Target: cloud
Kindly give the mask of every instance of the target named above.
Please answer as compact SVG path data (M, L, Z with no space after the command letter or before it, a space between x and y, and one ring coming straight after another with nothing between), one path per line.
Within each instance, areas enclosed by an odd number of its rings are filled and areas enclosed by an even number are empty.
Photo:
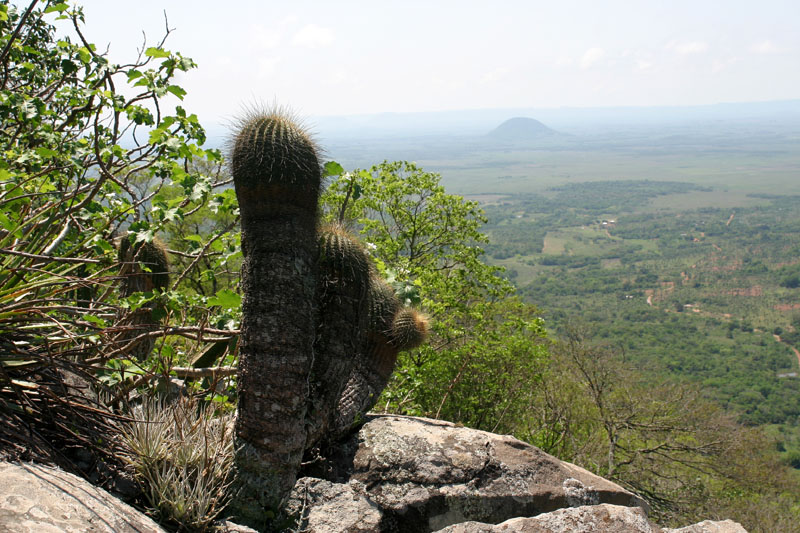
M724 70L733 65L739 61L739 57L729 57L723 60L719 59L714 61L712 65L712 73L718 73Z
M586 51L582 57L580 63L581 68L586 69L591 67L599 62L605 55L605 51L600 48L591 48Z
M298 32L294 36L292 40L293 45L311 48L318 48L330 45L334 39L334 35L331 29L318 26L314 24L309 24L304 27Z
M573 59L565 55L562 55L555 60L555 65L559 67L566 67L571 66L573 63Z
M753 52L761 54L771 54L778 53L782 51L781 47L777 45L773 42L768 40L755 44L750 48Z
M681 55L688 55L704 53L708 50L708 44L702 41L693 41L680 43L673 41L668 44L666 48L672 50Z
M481 83L490 83L495 82L503 78L507 74L509 73L509 69L504 67L500 67L484 74L481 78Z
M649 61L640 59L636 60L636 65L639 70L648 70L652 68L653 67L653 63Z
M257 24L251 24L248 32L250 44L259 51L273 49L278 47L282 38L282 34L277 31L265 28L263 25Z

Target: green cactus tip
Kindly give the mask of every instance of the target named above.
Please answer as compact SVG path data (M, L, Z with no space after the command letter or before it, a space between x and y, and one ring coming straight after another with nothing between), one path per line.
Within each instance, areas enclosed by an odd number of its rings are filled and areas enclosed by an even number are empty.
M388 283L375 273L373 273L369 281L368 306L368 318L370 331L384 335L388 337L391 333L392 321L400 306L399 302L392 287Z
M231 168L236 185L251 188L269 184L285 186L290 185L307 192L313 192L313 198L308 199L316 209L317 196L321 182L321 169L318 157L318 149L308 132L286 111L279 109L249 111L237 122L231 146ZM285 200L276 198L277 203Z
M413 308L404 308L397 312L392 323L391 336L392 344L400 351L406 351L417 347L423 344L427 338L429 326L429 321L427 317Z
M320 231L319 244L319 261L321 270L341 282L352 283L366 291L369 282L371 271L371 265L369 257L360 241L354 237L340 224L325 225Z
M169 272L169 260L165 245L158 238L148 242L140 242L132 246L128 235L124 235L121 239L118 254L119 261L123 264L123 274L132 274L138 277L143 276L144 272L139 265L145 266L148 271L147 276L152 286L143 286L140 290L148 290L152 288L165 289L169 286L170 279ZM133 285L142 285L142 283L136 283Z

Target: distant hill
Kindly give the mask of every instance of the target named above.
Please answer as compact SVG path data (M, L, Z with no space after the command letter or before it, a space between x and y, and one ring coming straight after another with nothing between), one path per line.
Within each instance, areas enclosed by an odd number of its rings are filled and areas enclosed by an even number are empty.
M488 134L491 137L499 140L512 141L523 141L543 138L559 134L556 131L548 127L539 121L531 118L521 117L515 117L504 122Z

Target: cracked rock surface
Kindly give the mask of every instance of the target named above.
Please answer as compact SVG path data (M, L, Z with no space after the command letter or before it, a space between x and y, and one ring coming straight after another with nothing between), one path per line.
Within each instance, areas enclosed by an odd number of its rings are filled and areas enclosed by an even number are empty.
M474 522L468 522L447 527L436 533L597 533L660 533L660 529L650 524L643 509L636 507L628 507L605 504L562 509L530 518L515 518L496 525Z
M361 499L382 513L373 531L431 532L462 522L473 521L496 524L515 517L536 515L564 508L608 503L620 506L647 508L644 501L621 487L572 464L564 462L514 438L461 427L443 421L403 416L374 416L357 433L304 474L338 484L348 484L349 490L357 490ZM315 522L309 515L308 525L313 531ZM296 502L299 495L296 490L291 500ZM301 508L295 502L293 509Z
M34 464L22 463L0 463L0 531L19 533L106 533L166 533L161 527L148 517L103 490L76 476L58 469Z

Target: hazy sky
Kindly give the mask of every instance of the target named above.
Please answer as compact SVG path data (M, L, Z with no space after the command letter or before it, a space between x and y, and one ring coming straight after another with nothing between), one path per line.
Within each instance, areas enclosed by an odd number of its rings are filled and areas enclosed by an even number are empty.
M164 29L163 10L175 30L165 46L193 58L200 67L180 80L189 93L184 107L213 122L236 113L244 103L259 101L285 103L303 115L328 115L483 108L700 104L800 98L800 0L658 0L388 1L284 1L244 0L220 1L85 0L88 36L100 47L110 43L112 61L121 63L133 57L144 32L154 42Z

